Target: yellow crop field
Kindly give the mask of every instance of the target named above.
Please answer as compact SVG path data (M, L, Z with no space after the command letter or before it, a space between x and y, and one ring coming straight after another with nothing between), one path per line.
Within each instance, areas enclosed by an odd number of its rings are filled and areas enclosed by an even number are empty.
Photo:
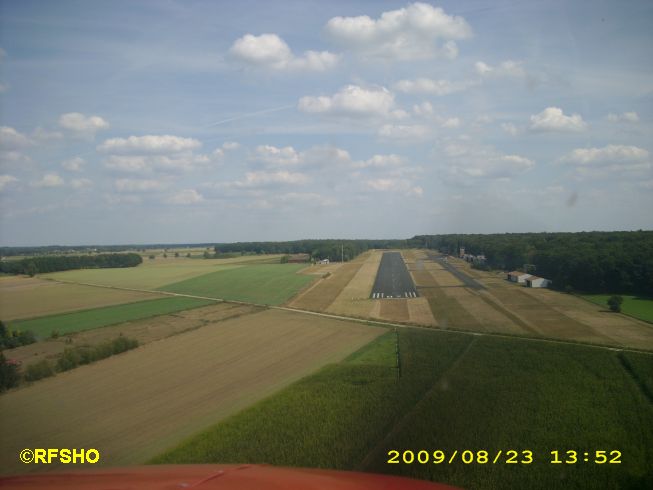
M184 439L301 378L328 363L337 362L387 330L381 328L277 310L269 310L227 320L167 338L4 394L0 398L4 426L12 429L3 431L3 443L0 447L0 465L5 473L40 470L44 465L23 465L16 455L25 447L97 448L101 455L100 464L110 466L142 463Z

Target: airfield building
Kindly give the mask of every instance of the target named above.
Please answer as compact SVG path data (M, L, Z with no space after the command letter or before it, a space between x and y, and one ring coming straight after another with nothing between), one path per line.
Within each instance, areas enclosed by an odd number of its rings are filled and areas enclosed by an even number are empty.
M525 281L527 287L538 288L545 288L549 287L552 283L552 281L547 279L536 276L529 276Z
M508 273L507 274L507 280L517 283L521 284L525 284L526 280L531 277L533 277L529 274L521 271L513 271Z

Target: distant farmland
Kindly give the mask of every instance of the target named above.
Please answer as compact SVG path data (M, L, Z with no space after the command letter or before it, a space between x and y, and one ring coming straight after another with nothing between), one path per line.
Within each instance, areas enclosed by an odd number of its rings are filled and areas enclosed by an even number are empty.
M277 305L284 302L295 294L303 287L315 279L308 275L296 274L299 270L305 268L306 264L257 264L244 266L237 269L225 270L207 274L160 288L160 290L186 294L249 302L262 304Z
M14 276L0 277L0 307L1 317L3 321L25 318L31 318L64 312L143 300L160 297L160 295L134 291L110 290L76 284L65 284L33 278Z
M129 321L138 320L157 315L162 315L174 312L212 304L214 301L191 298L177 297L169 297L87 310L82 310L74 312L11 322L12 328L22 330L30 330L36 335L42 337L50 336L54 330L59 334L64 334L97 328Z
M528 488L648 488L653 479L651 464L653 432L653 406L613 352L582 346L550 344L517 339L477 338L469 335L400 329L399 334L403 371L399 381L393 365L394 345L392 332L367 346L347 360L325 368L252 407L199 434L153 461L157 463L239 462L365 470L429 479L473 489ZM535 461L532 465L490 464L463 464L460 460L451 464L386 464L388 450L443 450L448 455L464 451L532 450ZM620 450L623 455L621 465L599 465L581 462L575 465L550 465L551 450ZM653 355L637 356L637 370L653 371Z

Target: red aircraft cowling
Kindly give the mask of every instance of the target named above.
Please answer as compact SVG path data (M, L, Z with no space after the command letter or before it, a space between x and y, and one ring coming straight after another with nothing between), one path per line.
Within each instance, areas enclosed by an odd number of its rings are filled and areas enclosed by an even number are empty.
M0 477L0 488L28 490L34 489L89 490L174 490L190 489L211 490L456 490L457 487L406 478L367 473L314 469L277 467L265 465L154 465L34 474Z

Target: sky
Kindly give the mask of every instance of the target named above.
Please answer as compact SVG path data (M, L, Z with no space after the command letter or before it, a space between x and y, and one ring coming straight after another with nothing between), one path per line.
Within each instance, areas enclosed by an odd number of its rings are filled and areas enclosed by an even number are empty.
M449 1L433 3L382 1L16 1L0 0L0 246L224 242L327 238L406 238L419 234L653 229L653 4L649 1Z

